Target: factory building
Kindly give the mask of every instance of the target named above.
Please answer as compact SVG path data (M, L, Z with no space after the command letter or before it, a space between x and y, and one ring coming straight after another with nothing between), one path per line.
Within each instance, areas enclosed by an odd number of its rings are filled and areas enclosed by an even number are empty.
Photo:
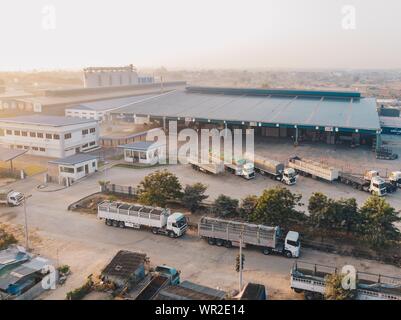
M55 116L29 115L31 116L22 116L11 118L4 118L0 119L0 146L13 149L27 150L27 154L56 158L63 158L81 152L89 151L98 148L99 136L99 126L97 121L93 120L71 118Z
M125 67L90 67L84 69L84 87L87 88L113 87L120 86L127 86L131 85L138 84L138 74L136 70L133 65L130 65Z
M195 87L187 87L186 89L173 91L150 99L117 109L113 113L117 116L129 119L136 117L147 117L153 120L157 120L167 128L168 120L175 120L182 125L189 125L195 128L209 127L232 128L254 128L256 136L292 139L297 144L306 141L319 141L330 144L347 144L351 146L366 145L374 145L377 149L381 144L381 128L375 98L364 98L357 92L312 91L298 90L279 90Z

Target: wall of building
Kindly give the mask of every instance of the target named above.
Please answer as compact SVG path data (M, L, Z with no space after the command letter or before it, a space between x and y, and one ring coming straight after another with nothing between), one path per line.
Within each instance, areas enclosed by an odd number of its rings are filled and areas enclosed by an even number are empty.
M67 184L71 184L78 180L83 178L84 177L97 171L98 169L98 164L96 158L95 160L91 160L87 161L74 165L59 165L59 174L60 184L66 184L66 179L69 179L69 183Z
M78 152L84 151L98 146L99 138L99 127L97 121L80 124L59 127L25 124L0 123L0 144L4 145L9 148L22 149L28 150L27 154L49 157L60 158L72 155Z
M138 75L135 69L131 67L127 67L123 68L89 68L84 71L84 87L87 88L113 87L120 86L126 86L138 84Z
M75 108L77 109L66 109L65 112L65 116L70 117L72 117L84 119L90 119L97 120L101 122L105 120L106 118L106 111L98 111L81 109Z

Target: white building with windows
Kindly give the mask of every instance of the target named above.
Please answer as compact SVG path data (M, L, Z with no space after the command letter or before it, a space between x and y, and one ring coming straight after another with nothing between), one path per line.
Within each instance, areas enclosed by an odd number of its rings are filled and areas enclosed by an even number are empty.
M99 136L99 126L97 120L72 118L56 116L28 115L30 116L22 116L11 118L4 118L0 119L0 145L12 149L19 149L28 150L27 153L34 155L57 158L62 158L76 154L76 153L89 151L98 148Z
M129 163L136 164L136 163L150 165L154 165L166 159L166 144L156 142L146 141L140 141L120 146L118 147L124 150L124 160Z
M93 155L80 153L68 157L55 160L48 163L50 164L57 165L58 169L58 174L59 184L70 186L75 182L91 174L95 173L98 169L98 157Z

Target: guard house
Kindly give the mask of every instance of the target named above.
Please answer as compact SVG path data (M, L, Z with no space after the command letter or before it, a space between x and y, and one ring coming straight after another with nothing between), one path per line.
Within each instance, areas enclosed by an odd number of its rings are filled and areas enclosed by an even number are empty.
M58 175L58 183L64 185L69 186L78 180L83 178L97 171L98 169L98 160L97 156L88 154L77 154L65 158L49 161L49 164L58 166L55 171L53 166L53 168L49 168L49 172L53 172L52 176Z
M153 165L157 163L161 160L164 160L166 152L166 145L158 142L146 141L139 141L134 143L118 146L124 150L124 160L129 163L135 163Z

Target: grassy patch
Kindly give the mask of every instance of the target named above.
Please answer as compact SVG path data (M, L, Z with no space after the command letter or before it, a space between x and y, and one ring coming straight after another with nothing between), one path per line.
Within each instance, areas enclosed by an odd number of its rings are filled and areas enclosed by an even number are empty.
M0 229L0 250L3 250L9 247L10 245L15 244L17 243L17 239L12 234L8 233L4 230L1 227Z

